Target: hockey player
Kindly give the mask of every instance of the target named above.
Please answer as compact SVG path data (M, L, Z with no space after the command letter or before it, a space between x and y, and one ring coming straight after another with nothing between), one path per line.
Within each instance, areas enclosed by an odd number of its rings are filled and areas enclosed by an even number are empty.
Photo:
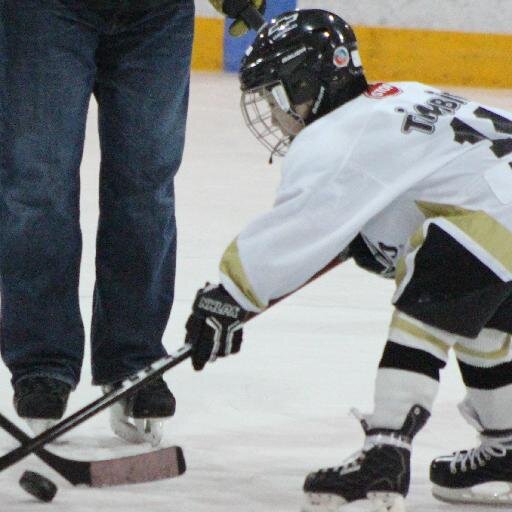
M337 466L311 473L305 480L306 510L337 510L339 505L361 499L377 501L387 510L400 510L409 487L411 442L429 417L450 348L454 348L468 393L461 410L481 434L481 446L434 460L430 469L436 497L452 501L493 501L497 497L476 495L471 488L478 483L502 481L512 488L512 368L510 348L512 320L512 115L417 82L367 84L353 31L347 23L335 15L318 9L285 13L261 29L241 65L242 110L249 129L274 154L286 154L274 207L248 225L227 248L220 264L220 283L199 289L187 325L187 342L193 345L193 367L200 371L208 361L240 351L243 324L251 312L263 312L270 303L298 288L338 255L352 259L365 268L396 280L396 290L392 299L395 308L376 379L374 413L360 418L367 440L359 454Z

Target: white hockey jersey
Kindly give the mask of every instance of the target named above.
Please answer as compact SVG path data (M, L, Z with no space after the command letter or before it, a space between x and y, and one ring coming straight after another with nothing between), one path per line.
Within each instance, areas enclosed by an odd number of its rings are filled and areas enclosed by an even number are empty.
M398 285L407 273L407 257L413 253L428 222L436 222L504 281L512 281L512 114L499 109L488 107L419 83L406 82L371 85L368 91L303 129L291 145L282 165L282 177L273 208L250 223L227 248L220 265L222 284L241 305L250 311L261 311L271 300L296 290L344 249L360 233L370 248L400 274Z

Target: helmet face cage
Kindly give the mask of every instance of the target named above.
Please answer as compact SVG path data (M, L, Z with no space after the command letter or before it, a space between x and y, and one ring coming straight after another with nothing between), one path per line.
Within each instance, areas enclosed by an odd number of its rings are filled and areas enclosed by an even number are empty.
M246 125L260 143L270 150L271 155L283 156L294 137L305 125L304 119L294 111L283 84L279 81L271 84L261 86L242 92L241 103L241 109Z

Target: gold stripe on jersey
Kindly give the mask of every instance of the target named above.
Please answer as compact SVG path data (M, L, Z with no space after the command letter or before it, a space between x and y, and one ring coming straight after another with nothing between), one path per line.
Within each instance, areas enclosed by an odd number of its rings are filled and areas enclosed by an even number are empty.
M427 218L438 217L442 217L453 224L470 238L486 252L499 262L505 268L512 273L512 233L496 220L483 211L479 210L470 210L450 205L440 204L421 201L417 201L418 207Z
M228 276L250 302L260 309L265 309L265 305L259 300L250 283L243 268L239 254L237 243L235 238L226 249L222 257L220 264L220 268L221 272Z
M450 347L453 343L447 343L437 336L427 330L428 326L424 324L426 328L421 327L409 319L408 315L406 315L395 310L391 323L391 329L397 329L418 339L434 346L441 350L444 354L448 355ZM449 339L453 336L449 333L446 333Z
M396 284L398 287L402 282L403 281L406 274L407 268L404 255L398 259L396 266L395 276L395 280Z

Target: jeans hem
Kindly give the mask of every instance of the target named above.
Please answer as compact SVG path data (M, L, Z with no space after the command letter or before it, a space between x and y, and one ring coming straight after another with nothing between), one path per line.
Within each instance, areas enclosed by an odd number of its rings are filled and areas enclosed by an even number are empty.
M11 382L13 386L18 383L26 379L36 377L47 377L62 381L71 386L71 390L75 390L77 385L75 379L63 374L50 371L34 371L15 379L14 376Z

